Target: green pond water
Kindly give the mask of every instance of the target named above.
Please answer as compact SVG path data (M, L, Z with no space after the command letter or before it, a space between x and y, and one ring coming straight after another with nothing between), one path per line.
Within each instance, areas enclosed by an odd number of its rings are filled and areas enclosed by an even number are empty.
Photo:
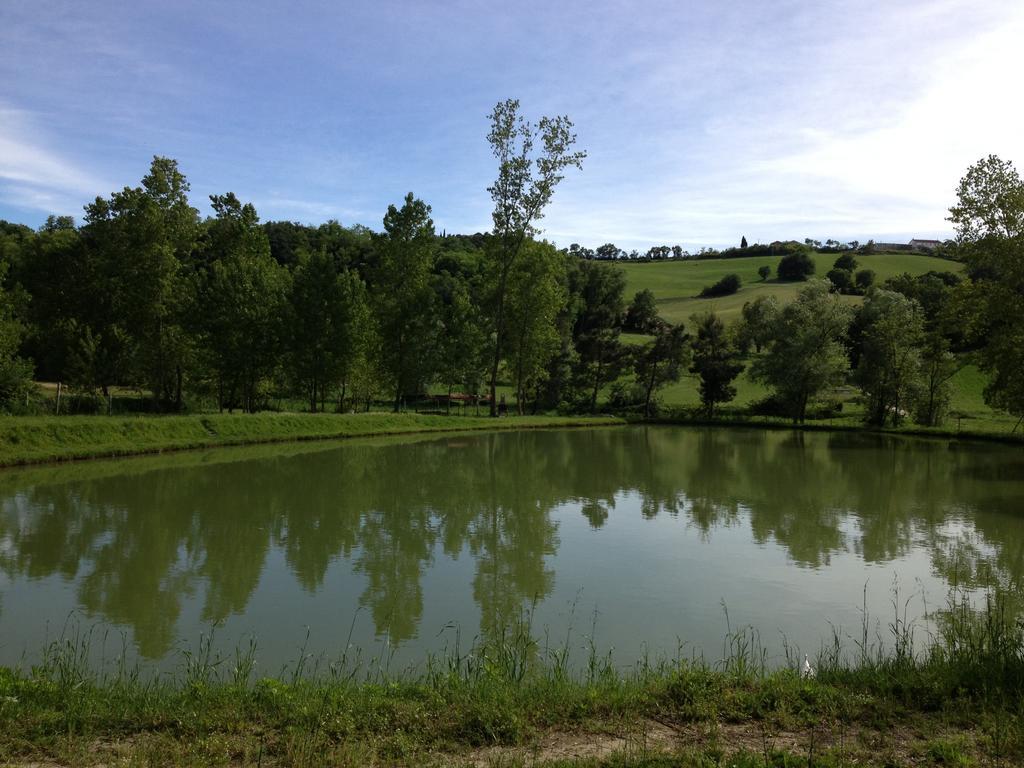
M835 632L859 640L866 607L871 634L886 642L895 607L925 633L953 583L971 591L993 584L1020 588L1024 564L1024 450L1010 446L893 438L867 434L649 427L513 432L222 450L0 473L0 664L31 664L48 641L89 635L93 657L108 660L120 653L157 668L173 667L212 630L214 648L226 653L255 641L257 665L270 673L295 665L300 657L337 660L343 653L403 668L421 663L428 653L467 646L527 611L538 642L584 654L591 644L623 665L648 655L721 657L728 628L755 627L772 661L781 659L784 645L814 654Z

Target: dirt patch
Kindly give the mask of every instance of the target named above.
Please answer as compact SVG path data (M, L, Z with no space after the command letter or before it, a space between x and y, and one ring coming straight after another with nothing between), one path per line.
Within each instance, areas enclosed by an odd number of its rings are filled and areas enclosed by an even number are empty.
M929 743L938 738L955 737L977 749L975 734L903 727L882 731L843 725L818 726L801 730L774 729L764 723L698 723L676 724L647 719L637 723L591 731L565 732L554 731L541 734L533 744L517 747L488 747L473 751L452 763L483 768L509 768L513 766L543 764L550 761L599 760L615 755L638 756L649 754L708 752L727 755L743 752L766 755L781 751L810 758L827 753L837 754L850 764L915 766L932 763L926 757Z

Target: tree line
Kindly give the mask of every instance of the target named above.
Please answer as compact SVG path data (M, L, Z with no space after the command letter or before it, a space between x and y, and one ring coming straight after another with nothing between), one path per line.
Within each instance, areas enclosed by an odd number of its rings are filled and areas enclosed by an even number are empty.
M0 404L11 411L32 400L32 379L58 382L72 393L75 407L101 410L116 386L148 391L147 408L171 413L214 402L218 409L256 411L282 396L302 398L310 411L347 411L384 400L396 410L432 391L449 409L454 399L484 401L495 415L500 409L499 382L510 386L516 410L596 411L604 398L612 408L654 413L659 391L688 372L698 378L702 406L708 418L736 395L735 380L744 369L772 393L753 409L803 420L831 406L823 400L834 386L852 383L863 392L869 422L898 424L907 417L936 426L948 408L951 378L967 353L991 375L985 398L995 406L1024 417L1024 385L1018 375L1022 344L1024 187L1012 164L991 156L968 169L950 216L957 232L956 255L967 263L967 279L945 272L896 277L877 287L869 270L858 270L853 248L827 244L842 252L825 280L815 280L806 244L780 244L779 278L809 280L794 302L782 307L769 296L744 305L742 321L730 327L712 312L692 317L690 329L661 320L653 293L641 290L627 305L624 273L616 266L540 239L538 224L565 172L584 161L567 117L526 121L514 99L494 107L488 139L499 168L489 192L494 204L492 232L467 236L436 233L429 205L411 193L384 213L381 232L331 221L318 226L260 220L255 207L229 192L209 198L214 215L202 218L189 200L189 183L174 159L156 156L141 183L88 203L81 225L68 217L50 217L39 230L0 222ZM841 301L840 292L867 294L860 308ZM622 331L645 335L641 343L624 343Z

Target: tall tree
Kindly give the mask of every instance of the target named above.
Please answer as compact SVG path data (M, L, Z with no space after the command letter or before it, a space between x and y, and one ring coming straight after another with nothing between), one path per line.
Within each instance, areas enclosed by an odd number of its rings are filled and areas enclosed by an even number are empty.
M259 225L259 218L252 204L242 204L233 193L210 197L217 218L209 226L208 266L200 280L195 320L201 340L201 348L216 382L219 408L240 407L251 413L257 409L263 383L277 367L287 330L289 275L286 269L272 259L266 233Z
M645 334L654 331L658 322L656 300L652 291L648 289L642 289L636 293L626 312L623 322L623 328L628 331Z
M559 312L566 300L566 288L564 284L564 265L555 248L547 242L531 241L524 246L524 258L517 261L509 276L506 310L505 334L503 346L507 349L508 364L515 390L518 411L522 415L528 400L536 397L536 390L546 377L548 364L560 349L560 337L556 321Z
M880 427L889 421L896 427L909 411L916 398L921 372L920 344L923 338L923 315L917 302L899 293L875 289L869 293L867 300L860 310L861 348L858 365L854 378L868 398L867 421Z
M732 383L745 367L739 361L739 353L722 320L712 311L693 318L696 325L696 337L693 344L693 360L690 371L698 375L700 379L699 390L702 404L707 418L713 418L716 404L731 402L736 397L736 389Z
M312 412L324 409L328 391L340 383L353 355L356 315L363 288L358 276L348 270L338 271L334 259L323 250L312 253L299 253L292 279L290 297L288 357L292 375L305 393Z
M599 390L619 376L625 358L619 338L622 323L626 274L615 265L591 261L579 263L579 310L573 331L578 358L576 375L586 391L590 410L595 412Z
M678 381L687 365L690 353L689 336L685 331L683 324L673 325L666 324L658 329L653 340L645 344L633 353L634 374L638 383L642 387L644 411L645 416L651 416L655 393L667 384Z
M391 204L383 220L384 232L375 238L377 264L373 281L373 305L380 338L380 363L382 372L392 391L394 412L399 412L404 397L429 378L438 330L435 319L431 274L436 256L436 242L430 206L408 193L400 210Z
M450 412L452 394L457 386L473 396L478 395L487 365L485 354L487 348L485 331L478 310L466 281L449 274L445 274L437 280L438 295L440 302L439 317L441 329L438 346L437 368L440 381L447 387L447 408Z
M492 323L494 344L489 383L492 417L497 415L496 390L499 369L504 350L506 315L505 305L511 271L520 257L526 240L539 232L536 227L567 167L581 168L586 152L573 150L576 138L572 131L572 123L566 116L542 117L535 126L519 115L519 100L510 99L497 104L490 115L491 127L488 140L499 165L497 179L488 189L495 205L493 213L494 235L489 252L493 291Z
M0 409L8 410L16 401L27 394L31 387L33 368L31 362L21 357L19 353L25 330L24 325L19 316L24 314L24 305L28 298L17 294L3 285L9 266L7 262L0 260Z
M95 265L89 270L96 283L92 288L96 302L86 323L97 342L95 369L101 380L95 382L104 388L115 380L124 383L137 381L148 385L159 402L172 402L180 408L188 342L183 326L187 295L184 265L190 258L198 236L198 212L188 203L189 184L173 159L155 156L141 187L125 188L108 199L98 198L87 207L82 236L87 249L87 259Z
M955 226L958 246L965 255L972 284L964 289L968 300L960 302L974 313L966 325L972 330L972 342L981 347L980 364L990 377L984 397L988 404L1024 419L1024 318L1020 310L1024 299L1024 184L1012 163L991 155L970 167L959 185L957 205L950 209L950 219Z
M851 317L851 310L830 289L828 280L813 280L800 290L796 299L781 310L773 325L768 353L755 361L751 368L752 377L774 390L774 395L797 423L804 421L810 401L828 387L842 383L849 368L849 362L843 343Z

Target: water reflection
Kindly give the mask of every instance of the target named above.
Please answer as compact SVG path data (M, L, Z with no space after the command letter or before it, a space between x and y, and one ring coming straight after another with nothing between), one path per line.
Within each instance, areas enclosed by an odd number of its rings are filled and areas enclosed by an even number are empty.
M1020 589L1024 562L1024 534L1020 520L1024 455L1019 449L866 435L665 428L513 433L232 451L10 472L0 475L0 571L11 585L30 590L32 583L54 577L72 586L77 606L89 615L130 629L140 654L152 659L166 655L180 637L183 612L192 604L204 623L244 614L255 593L280 577L267 566L278 552L294 580L310 595L359 593L354 600L369 612L377 634L398 644L416 637L424 610L424 576L439 560L472 563L471 592L482 633L527 604L545 599L555 590L563 511L573 508L593 534L606 537L610 518L633 514L641 544L623 542L643 558L642 530L649 520L673 518L709 542L725 528L749 531L750 546L780 546L796 568L818 571L850 552L866 563L886 563L923 548L938 578L967 585L996 583ZM638 510L623 500L639 498Z

